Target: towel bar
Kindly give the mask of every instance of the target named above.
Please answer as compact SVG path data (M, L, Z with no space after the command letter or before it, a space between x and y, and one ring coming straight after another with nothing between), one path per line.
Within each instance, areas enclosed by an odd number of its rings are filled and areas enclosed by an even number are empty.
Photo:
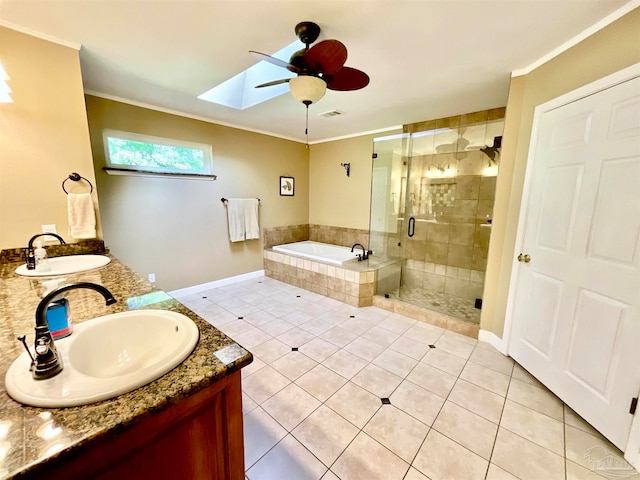
M67 194L68 194L67 190L66 190L64 185L67 180L71 180L75 182L77 182L81 180L84 180L89 184L90 188L90 193L94 192L93 191L93 186L92 184L87 178L83 177L77 173L76 172L72 172L68 177L63 180L62 184L62 188L66 195Z
M228 201L228 199L223 197L221 199L222 204L223 203L224 203ZM260 199L258 198L257 199L260 203Z

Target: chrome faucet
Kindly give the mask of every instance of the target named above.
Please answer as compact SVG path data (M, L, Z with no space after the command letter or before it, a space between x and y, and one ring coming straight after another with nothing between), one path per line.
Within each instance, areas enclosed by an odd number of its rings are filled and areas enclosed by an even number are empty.
M39 237L43 236L48 235L55 237L59 240L61 245L65 245L66 243L62 237L57 234L53 233L40 233L31 237L28 243L28 246L25 252L25 257L26 265L28 270L33 270L36 268L35 261L33 246L34 241Z
M357 254L358 260L358 261L367 260L368 258L368 253L369 253L362 244L358 243L357 243L352 246L351 251L352 252L354 252L354 249L359 246L361 248L362 248L363 253L361 254Z
M100 285L88 282L78 282L80 283L69 284L53 290L43 297L37 307L35 315L36 326L35 327L35 358L32 356L32 375L35 380L41 380L53 377L62 371L63 367L61 358L56 348L47 323L46 316L46 310L49 305L57 296L66 291L83 288L95 290L103 296L106 301L106 305L110 305L117 302L109 290Z

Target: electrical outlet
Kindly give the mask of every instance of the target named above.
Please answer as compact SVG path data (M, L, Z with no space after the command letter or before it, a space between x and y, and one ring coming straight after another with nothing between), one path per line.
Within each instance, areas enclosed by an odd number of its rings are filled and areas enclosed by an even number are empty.
M42 225L42 233L53 233L57 234L56 224L48 224L46 225ZM57 238L50 235L47 235L43 237L44 241L57 241Z
M149 272L148 277L149 282L154 283L156 282L156 278L155 273L150 273Z

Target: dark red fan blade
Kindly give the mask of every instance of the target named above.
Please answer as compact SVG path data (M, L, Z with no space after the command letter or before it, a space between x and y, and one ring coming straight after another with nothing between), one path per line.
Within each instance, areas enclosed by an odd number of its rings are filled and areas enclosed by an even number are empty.
M334 75L323 77L327 84L328 89L340 91L347 91L361 89L368 85L370 79L367 74L359 70L349 67L344 67Z
M321 72L325 75L332 75L338 72L343 66L347 58L347 49L340 41L334 40L324 40L312 46L304 55L306 63L312 71Z
M297 67L287 62L270 56L266 54L254 51L249 51L253 56L259 59L280 67L285 68L295 73L300 73L300 69Z
M259 88L273 86L285 83L287 83L291 80L288 78L286 79L282 79L264 83L256 86L253 88Z

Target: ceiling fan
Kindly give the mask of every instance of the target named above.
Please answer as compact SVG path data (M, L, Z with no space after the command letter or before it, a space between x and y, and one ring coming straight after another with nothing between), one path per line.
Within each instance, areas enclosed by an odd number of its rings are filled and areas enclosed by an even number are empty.
M296 35L306 47L294 53L287 62L256 51L249 52L256 57L297 74L297 77L277 80L258 85L254 88L261 88L285 83L289 83L291 93L299 101L307 106L320 100L324 95L327 89L339 91L358 90L368 85L369 81L368 75L362 71L351 67L344 66L347 58L347 49L340 41L331 39L321 41L310 47L312 43L316 41L320 33L320 28L316 23L306 21L297 24L295 28Z

